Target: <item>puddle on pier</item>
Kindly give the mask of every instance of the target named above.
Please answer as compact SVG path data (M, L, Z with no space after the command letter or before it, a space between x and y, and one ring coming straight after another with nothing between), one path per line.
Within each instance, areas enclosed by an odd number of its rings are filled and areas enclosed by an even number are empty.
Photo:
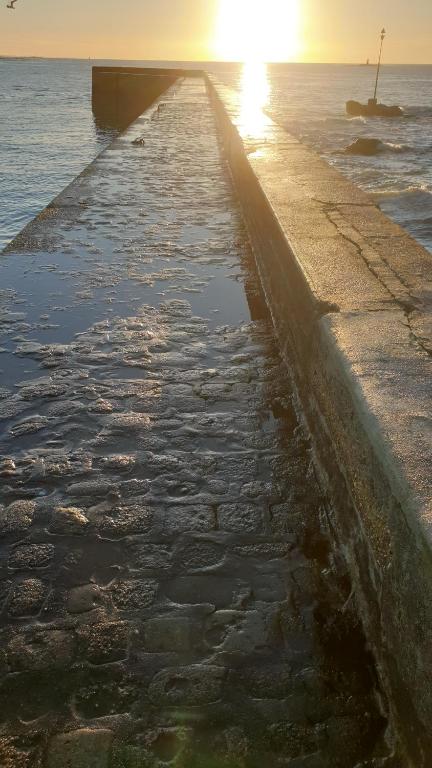
M122 151L108 152L79 185L80 209L74 203L38 222L24 237L27 250L5 256L0 269L3 290L0 329L5 384L0 392L1 444L0 534L1 610L0 762L27 767L64 765L67 757L90 761L95 751L109 768L187 768L258 768L264 765L294 768L391 766L384 740L386 723L377 709L375 672L350 600L351 589L343 562L332 546L325 505L315 479L308 446L293 409L289 383L260 294L243 225L218 148L213 117L201 83L185 81L168 107L157 113L157 130L147 129L144 149L131 148L136 126L122 140ZM110 169L116 174L116 197L108 206ZM199 112L191 97L201 100Z
M3 387L13 385L26 374L36 375L37 369L26 352L30 345L66 345L79 338L93 323L102 323L108 318L128 317L146 302L171 301L177 297L186 298L194 315L203 317L209 329L219 327L221 322L231 325L249 321L249 311L238 267L234 269L226 266L212 265L212 275L207 267L200 264L172 267L172 259L152 259L140 266L139 277L134 276L130 263L122 271L119 267L108 286L106 263L101 271L96 267L94 272L74 271L61 260L55 270L51 266L36 264L34 271L30 268L24 276L19 269L23 261L0 263L0 278L3 286L19 286L19 294L7 289L0 296L1 357L0 362Z

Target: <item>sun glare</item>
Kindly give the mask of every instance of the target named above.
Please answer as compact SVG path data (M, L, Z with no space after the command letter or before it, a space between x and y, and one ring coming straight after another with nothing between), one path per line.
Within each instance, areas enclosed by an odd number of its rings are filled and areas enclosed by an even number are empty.
M216 55L227 61L269 62L294 60L299 51L299 0L219 0L219 10L216 33Z
M244 63L243 67L240 91L240 132L243 136L248 135L257 138L261 138L265 135L265 130L268 120L263 110L267 106L270 93L270 85L266 63L257 61L249 61Z

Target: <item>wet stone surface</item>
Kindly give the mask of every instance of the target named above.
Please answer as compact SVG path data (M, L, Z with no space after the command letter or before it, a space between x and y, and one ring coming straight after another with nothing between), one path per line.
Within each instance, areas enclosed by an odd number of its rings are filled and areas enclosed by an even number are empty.
M153 112L138 121L15 242L14 252L1 260L0 344L2 348L0 538L0 765L10 768L163 768L239 768L269 766L300 768L391 766L384 740L386 724L377 707L374 672L350 598L350 586L341 557L332 549L325 502L316 483L307 441L296 420L288 381L260 295L243 224L219 150L212 112L202 82L185 80Z

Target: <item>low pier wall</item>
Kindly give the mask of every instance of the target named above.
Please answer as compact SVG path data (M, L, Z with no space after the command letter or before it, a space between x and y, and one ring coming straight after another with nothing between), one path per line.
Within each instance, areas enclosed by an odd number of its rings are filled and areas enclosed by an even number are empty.
M250 126L244 119L240 96L209 75L209 80L227 157L247 221L262 282L284 355L292 364L296 386L310 429L322 479L335 505L334 525L351 568L356 600L388 694L392 716L409 766L430 766L432 757L432 528L430 469L432 456L430 396L432 317L431 306L432 256L380 211L370 198L262 113Z
M97 66L92 69L92 106L95 119L98 125L103 128L109 128L124 129L140 115L158 98L181 77L188 76L202 76L202 72L194 70L181 70L177 69L113 67Z

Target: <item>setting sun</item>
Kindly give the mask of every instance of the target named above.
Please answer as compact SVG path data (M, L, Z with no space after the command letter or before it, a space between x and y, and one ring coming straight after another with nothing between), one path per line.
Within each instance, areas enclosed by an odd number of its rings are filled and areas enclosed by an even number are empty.
M216 54L223 59L234 61L284 61L291 60L297 56L300 47L299 32L299 0L229 0L220 0L216 34Z

